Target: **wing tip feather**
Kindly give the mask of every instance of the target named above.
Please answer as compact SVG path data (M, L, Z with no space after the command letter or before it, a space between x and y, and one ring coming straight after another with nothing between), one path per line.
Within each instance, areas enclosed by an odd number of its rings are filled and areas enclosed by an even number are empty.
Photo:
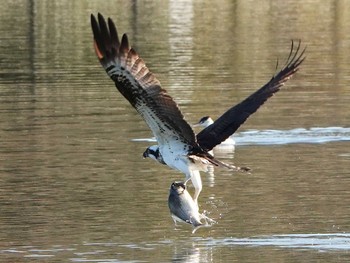
M94 49L97 56L99 60L102 60L104 57L103 53L102 53L98 47L98 45L95 39L93 43L94 45Z

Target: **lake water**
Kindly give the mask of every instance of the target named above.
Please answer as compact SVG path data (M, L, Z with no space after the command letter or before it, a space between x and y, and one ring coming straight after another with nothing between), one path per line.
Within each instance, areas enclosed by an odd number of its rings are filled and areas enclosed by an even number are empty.
M350 259L350 17L350 1L342 1L179 1L44 1L4 0L0 6L0 65L0 262L344 262ZM142 157L144 149L152 144L152 134L139 116L118 92L98 62L93 49L89 14L99 12L114 19L120 33L127 32L132 44L181 108L188 122L195 123L203 116L210 115L215 118L266 83L273 75L277 58L282 64L289 54L291 39L301 40L307 57L300 70L291 80L237 131L237 148L214 151L219 160L254 169L249 175L220 169L202 175L203 191L200 197L200 209L208 212L218 223L209 228L202 228L191 234L191 227L187 225L174 226L167 206L168 190L172 181L184 179L182 174Z

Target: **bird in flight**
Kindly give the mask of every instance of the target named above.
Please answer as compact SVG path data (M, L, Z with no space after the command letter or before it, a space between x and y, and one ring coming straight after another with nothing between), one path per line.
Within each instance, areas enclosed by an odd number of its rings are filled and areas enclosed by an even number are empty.
M264 86L239 104L231 108L212 124L196 135L189 124L185 120L176 103L161 85L159 81L151 71L146 67L145 63L135 50L130 47L127 35L123 34L120 41L114 22L109 17L106 21L102 15L98 14L97 18L91 14L91 24L94 37L94 46L96 54L101 64L115 84L118 90L138 112L151 130L158 144L148 147L143 154L144 157L149 157L185 174L186 181L191 180L195 190L193 198L198 206L198 196L202 189L200 171L207 171L208 166L219 166L238 171L246 171L250 168L233 166L218 160L211 155L209 151L233 134L244 121L253 113L287 81L298 69L303 60L303 51L299 54L300 42L295 51L293 42L289 57L283 68Z

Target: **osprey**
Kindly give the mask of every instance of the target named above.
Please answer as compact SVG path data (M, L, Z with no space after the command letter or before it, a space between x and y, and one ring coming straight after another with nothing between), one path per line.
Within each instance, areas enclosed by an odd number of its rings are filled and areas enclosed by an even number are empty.
M292 41L290 52L288 57L283 67L277 72L273 76L265 85L236 105L227 110L224 114L215 121L214 121L208 116L202 117L198 124L206 127L196 135L197 143L204 151L208 153L211 152L214 147L222 143L225 144L226 142L233 146L235 143L231 136L248 118L252 114L258 110L265 102L277 92L278 92L285 82L289 79L298 71L300 64L304 61L305 57L304 55L305 49L300 50L300 40L296 47L294 46L294 42ZM145 157L149 157L163 164L167 164L164 160L159 145L154 145L147 148L143 155ZM194 199L196 202L202 188L201 179L199 173L192 171L191 181L195 189ZM249 170L249 168L241 167L243 168L237 167L237 170ZM276 65L276 71L278 66L278 61Z
M130 103L146 122L156 139L158 144L150 147L144 152L143 156L152 158L163 164L180 171L186 175L186 183L190 178L195 189L193 198L196 203L200 192L202 188L202 184L199 171L207 171L208 165L219 166L231 169L245 171L249 169L226 164L214 158L208 151L227 138L262 104L280 88L287 79L297 71L298 67L303 61L302 54L298 55L300 42L295 54L293 44L287 63L279 73L273 76L271 80L262 88L238 105L228 111L211 125L196 135L189 124L185 120L175 101L168 94L155 76L147 67L136 51L130 47L127 35L123 34L120 42L114 22L108 17L107 23L102 15L98 14L97 19L91 14L91 24L94 37L94 46L96 54L101 64L111 78L115 83L117 89Z

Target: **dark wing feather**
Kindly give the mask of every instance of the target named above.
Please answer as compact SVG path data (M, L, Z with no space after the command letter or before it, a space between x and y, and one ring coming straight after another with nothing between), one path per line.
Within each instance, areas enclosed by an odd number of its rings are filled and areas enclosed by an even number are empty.
M240 103L231 108L227 111L211 125L201 131L197 136L197 142L203 149L209 151L232 135L247 119L252 114L258 110L260 106L264 104L267 99L274 95L274 93L278 92L284 84L291 76L297 72L300 65L305 60L304 53L305 49L303 49L299 55L300 47L300 40L295 50L294 43L292 42L290 54L285 64L281 70L271 78L271 80L261 88Z
M163 143L172 136L188 144L198 148L195 135L191 127L185 120L177 105L161 86L154 74L149 71L144 62L138 55L136 51L130 47L127 35L123 34L121 41L119 41L117 30L112 20L108 17L108 25L102 15L98 13L98 20L91 14L91 24L94 36L94 45L96 53L102 65L105 69L107 73L114 81L116 86L119 91L142 116L152 131L159 143Z

